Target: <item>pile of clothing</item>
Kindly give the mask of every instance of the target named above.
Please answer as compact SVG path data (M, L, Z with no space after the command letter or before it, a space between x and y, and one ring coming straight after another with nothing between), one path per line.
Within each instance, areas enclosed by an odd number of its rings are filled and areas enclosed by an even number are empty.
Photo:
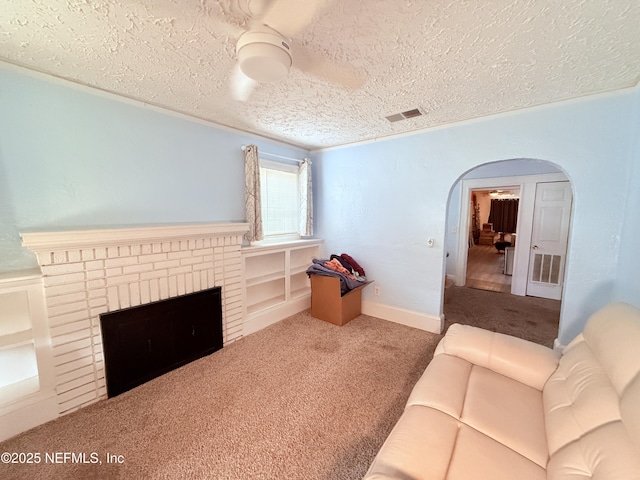
M309 276L314 275L320 275L340 278L341 296L353 289L367 282L364 269L350 256L344 253L340 255L332 254L330 258L325 260L319 259L313 259L313 264L305 271Z

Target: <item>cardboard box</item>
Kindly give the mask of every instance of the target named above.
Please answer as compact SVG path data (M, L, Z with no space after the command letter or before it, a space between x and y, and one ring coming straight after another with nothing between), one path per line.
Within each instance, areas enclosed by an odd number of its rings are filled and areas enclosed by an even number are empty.
M347 323L354 318L361 314L361 297L362 289L371 282L367 282L341 296L340 282L340 278L318 275L310 275L311 287L311 315L316 318L341 326Z

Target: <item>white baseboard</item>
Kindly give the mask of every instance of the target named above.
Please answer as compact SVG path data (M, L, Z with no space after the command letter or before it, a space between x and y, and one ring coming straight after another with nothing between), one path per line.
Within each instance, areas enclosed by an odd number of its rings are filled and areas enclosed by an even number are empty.
M444 316L436 317L413 311L369 301L363 300L362 305L362 313L365 314L411 327L416 328L438 334L442 333L444 326Z
M567 345L560 343L559 339L557 337L554 341L553 348L556 352L562 353L566 347Z
M361 310L363 314L372 316L404 325L438 334L442 333L444 325L444 316L436 317L400 308L363 300ZM310 294L293 301L283 303L247 317L244 322L243 329L243 335L249 335L290 316L310 308Z
M11 407L2 409L3 413L0 416L0 441L3 441L30 429L59 417L57 398L54 391L49 394L37 394L22 401L15 402Z
M268 326L295 314L310 308L311 296L312 295L308 294L287 302L268 308L261 312L255 313L246 317L243 323L243 335L248 335L256 332Z

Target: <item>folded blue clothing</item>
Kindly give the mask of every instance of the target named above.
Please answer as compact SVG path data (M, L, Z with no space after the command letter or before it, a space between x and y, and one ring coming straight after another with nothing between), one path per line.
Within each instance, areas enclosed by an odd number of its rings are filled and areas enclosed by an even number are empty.
M352 279L345 274L335 271L323 265L330 260L313 259L313 264L305 271L309 275L320 275L340 278L341 296L353 289L363 284L357 280Z

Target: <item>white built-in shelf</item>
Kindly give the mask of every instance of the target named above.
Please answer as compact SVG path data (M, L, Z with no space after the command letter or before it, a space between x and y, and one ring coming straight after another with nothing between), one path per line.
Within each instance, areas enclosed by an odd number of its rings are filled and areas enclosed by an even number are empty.
M31 401L38 392L50 391L53 387L53 368L50 351L50 340L44 301L43 278L37 269L20 272L14 272L0 275L0 417L21 408L23 401ZM5 436L0 434L0 441Z
M268 317L270 321L281 313L284 317L310 307L310 284L306 271L312 263L313 258L319 258L322 240L303 240L279 245L268 245L245 247L241 249L243 269L245 303L245 315L250 321Z

